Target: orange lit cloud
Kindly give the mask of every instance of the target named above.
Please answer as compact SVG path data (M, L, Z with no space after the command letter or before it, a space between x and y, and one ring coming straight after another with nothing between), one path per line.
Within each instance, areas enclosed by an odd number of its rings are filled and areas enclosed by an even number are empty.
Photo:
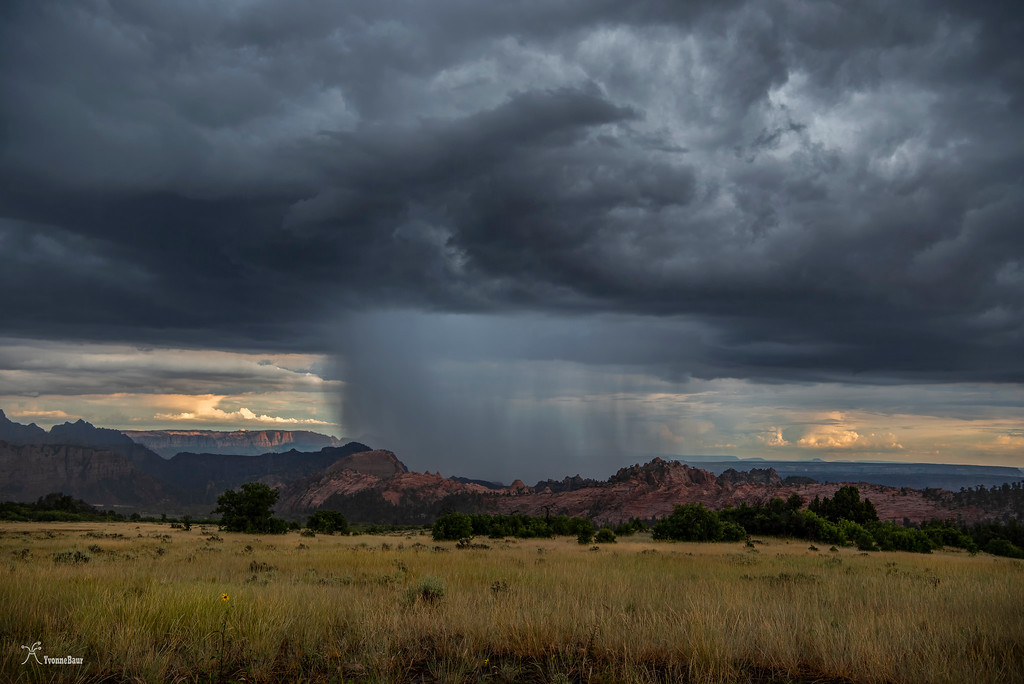
M781 427L772 426L765 432L757 436L760 441L768 446L776 447L787 446L791 443L784 438Z
M264 414L258 414L245 406L233 411L225 411L218 406L225 397L220 396L190 397L195 405L191 410L183 411L176 413L156 413L153 420L181 422L182 421L198 423L219 423L237 421L262 424L320 425L331 425L328 422L312 418L289 418Z

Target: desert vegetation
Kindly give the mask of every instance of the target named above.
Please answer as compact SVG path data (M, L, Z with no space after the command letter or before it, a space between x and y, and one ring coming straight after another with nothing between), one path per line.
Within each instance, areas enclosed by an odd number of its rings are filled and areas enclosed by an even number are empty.
M427 528L383 535L249 535L194 523L190 529L155 523L1 523L0 631L5 644L0 681L337 681L649 682L658 681L845 681L882 682L1013 681L1024 668L1024 562L944 548L927 555L814 546L803 540L770 538L718 543L658 542L642 531L601 546L578 545L574 537L484 539L486 544L435 541ZM82 665L20 664L35 641L42 642L38 655L82 657Z
M968 526L948 521L933 520L918 526L879 521L870 500L861 500L856 487L844 486L832 498L816 499L805 509L799 496L793 495L787 500L775 498L765 505L730 507L716 512L697 504L680 505L653 526L653 538L680 541L736 541L752 534L795 538L835 545L853 545L862 551L900 551L927 553L942 547L957 547L973 553L983 549L990 554L1024 559L1024 530L1014 518L1005 522L987 521Z

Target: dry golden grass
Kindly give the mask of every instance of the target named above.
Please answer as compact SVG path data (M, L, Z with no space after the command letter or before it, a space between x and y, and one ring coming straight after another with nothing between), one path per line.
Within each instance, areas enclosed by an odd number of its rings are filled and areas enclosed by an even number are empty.
M466 550L419 535L302 538L296 534L260 537L149 524L0 523L0 634L3 644L0 681L484 681L721 682L744 681L987 682L1021 681L1024 670L1024 562L945 551L930 555L810 551L806 542L767 540L753 551L740 544L662 544L641 536L593 551L572 539L485 541L491 548ZM21 665L28 645L41 640L40 656L81 656L83 665ZM77 550L92 557L85 563L56 563L52 554ZM430 588L440 585L445 595L430 601Z

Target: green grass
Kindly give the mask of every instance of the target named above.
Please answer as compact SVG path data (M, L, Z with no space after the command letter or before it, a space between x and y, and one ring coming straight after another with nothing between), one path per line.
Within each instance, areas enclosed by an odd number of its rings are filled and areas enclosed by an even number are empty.
M571 539L488 541L490 549L459 549L415 533L350 537L253 536L133 523L5 523L0 526L0 637L3 643L0 681L442 681L729 682L733 681L990 682L1020 681L1024 666L1024 562L943 550L930 555L809 550L806 543L773 539L759 545L662 543L640 535L594 550ZM82 666L21 665L27 645L41 640L39 655L83 657ZM89 561L54 562L55 555L70 551L80 551Z

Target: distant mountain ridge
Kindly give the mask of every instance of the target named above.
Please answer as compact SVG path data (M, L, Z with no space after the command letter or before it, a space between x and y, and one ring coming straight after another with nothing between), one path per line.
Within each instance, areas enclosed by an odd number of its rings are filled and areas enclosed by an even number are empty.
M368 446L354 442L320 447L315 452L301 452L294 449L281 453L270 451L256 455L193 453L183 452L166 459L117 430L96 427L83 420L56 425L48 432L34 424L26 426L13 422L0 409L0 498L27 501L57 491L107 506L125 506L152 511L152 506L162 506L169 512L193 509L204 514L215 504L217 495L249 481L260 481L279 486L315 473L348 456L371 450ZM258 431L251 433L237 432L256 437L247 444L257 444L261 440L285 444L294 435L316 442L338 442L335 438L310 432ZM194 431L209 436L213 431Z
M258 430L215 431L211 430L123 430L123 434L166 458L182 452L241 455L256 455L293 450L302 451L316 451L326 447L340 447L345 443L335 437L310 431Z
M167 460L116 430L98 428L82 420L55 426L49 431L12 422L0 410L0 498L29 501L57 490L105 507L123 507L148 512L209 514L219 493L255 480L280 489L279 513L298 519L321 507L340 511L355 522L429 523L439 515L452 511L584 516L601 523L615 523L633 518L650 519L664 516L680 503L701 503L711 508L766 503L771 497L801 496L805 500L832 495L844 482L833 476L830 483L821 483L803 473L784 476L762 459L747 471L738 470L739 459L717 464L719 472L660 457L621 469L604 481L576 476L538 482L533 488L518 480L506 487L487 481L412 472L392 453L355 442L308 451L268 452L256 455L179 452ZM980 519L985 512L969 503L958 502L948 492L871 484L860 478L851 480L873 501L882 519L919 521L935 518ZM958 473L984 467L919 464L923 467ZM258 431L264 439L282 441L285 431ZM824 468L829 463L806 463L807 468ZM210 431L194 431L196 435L217 434Z

